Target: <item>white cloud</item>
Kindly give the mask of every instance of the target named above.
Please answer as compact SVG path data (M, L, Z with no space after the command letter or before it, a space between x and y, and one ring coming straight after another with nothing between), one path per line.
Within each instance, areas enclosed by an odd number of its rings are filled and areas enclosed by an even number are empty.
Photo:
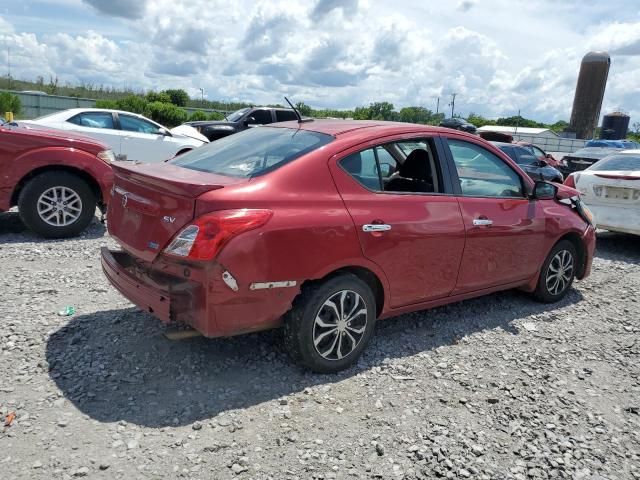
M56 75L65 81L100 83L138 88L184 88L196 94L202 86L210 99L237 100L264 103L282 102L284 94L318 107L351 108L374 101L390 101L398 107L418 104L435 110L436 97L441 97L441 110L455 91L457 111L464 114L471 111L490 116L512 115L521 110L523 115L547 121L569 118L581 57L590 49L610 49L612 64L603 110L618 106L640 116L640 103L636 86L640 78L640 24L634 20L638 14L623 0L611 0L609 11L588 0L580 10L554 0L541 0L535 3L519 0L507 12L500 0L464 0L438 5L418 0L403 0L392 3L368 0L273 1L156 0L149 2L101 2L92 0L64 0L65 5L94 20L76 32L48 34L38 32L39 21L33 21L33 29L25 27L23 16L18 30L13 17L0 18L0 42L11 46L14 76L30 77ZM99 27L106 17L118 27L118 34L111 35ZM621 19L605 17L610 10L620 12Z

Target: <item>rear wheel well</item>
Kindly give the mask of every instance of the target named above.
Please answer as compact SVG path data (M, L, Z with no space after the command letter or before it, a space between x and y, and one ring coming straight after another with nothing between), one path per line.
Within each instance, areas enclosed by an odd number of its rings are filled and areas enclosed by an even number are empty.
M585 247L580 235L574 232L572 232L565 235L558 240L554 246L561 241L566 240L572 243L576 250L578 258L578 262L576 274L576 278L581 278L584 273L585 268L586 264L586 252Z
M82 170L72 167L55 165L57 166L48 166L37 168L31 171L20 180L14 189L11 198L11 206L16 206L21 192L25 185L34 177L42 173L57 171L66 172L77 176L82 179L87 183L95 197L98 204L101 208L104 206L104 200L102 197L102 192L98 183L93 176Z
M319 279L309 280L302 283L301 290L311 285L323 283L331 278L341 274L351 274L356 276L367 284L371 290L376 300L376 317L378 317L382 312L384 305L384 288L377 275L367 268L358 266L348 266L333 271Z

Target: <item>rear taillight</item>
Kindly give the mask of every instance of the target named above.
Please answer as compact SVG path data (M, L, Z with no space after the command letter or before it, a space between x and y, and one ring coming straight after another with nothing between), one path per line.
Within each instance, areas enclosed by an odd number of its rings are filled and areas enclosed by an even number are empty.
M105 151L100 151L97 155L98 158L106 163L111 163L117 160L114 153L112 150L103 150Z
M572 173L565 179L564 184L565 185L575 189L576 187L575 177L575 173Z
M273 211L264 209L236 209L234 210L224 210L206 214L198 218L191 224L181 230L163 252L167 254L197 260L212 260L230 239L240 234L261 227L271 218Z

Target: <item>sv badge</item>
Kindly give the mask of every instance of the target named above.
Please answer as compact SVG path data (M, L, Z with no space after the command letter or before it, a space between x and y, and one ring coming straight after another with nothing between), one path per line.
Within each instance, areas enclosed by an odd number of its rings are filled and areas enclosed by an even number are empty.
M170 223L174 223L176 219L176 217L170 216L165 216L162 218L163 222Z

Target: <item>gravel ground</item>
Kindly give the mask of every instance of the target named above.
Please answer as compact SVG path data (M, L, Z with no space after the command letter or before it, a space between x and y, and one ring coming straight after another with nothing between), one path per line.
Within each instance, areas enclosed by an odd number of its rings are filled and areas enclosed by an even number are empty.
M283 350L278 331L212 341L200 338L170 342L158 322L130 305L107 284L99 267L98 248L115 245L98 222L79 240L43 241L24 230L15 213L0 215L0 269L2 334L0 338L0 420L16 415L10 427L0 425L0 477L8 479L100 478L109 479L164 478L316 479L347 478L513 478L640 479L640 242L634 237L601 232L592 277L576 286L562 303L545 307L520 292L507 292L381 322L373 341L358 365L338 375L309 374L291 365ZM67 305L73 305L78 313L68 318L57 313Z

